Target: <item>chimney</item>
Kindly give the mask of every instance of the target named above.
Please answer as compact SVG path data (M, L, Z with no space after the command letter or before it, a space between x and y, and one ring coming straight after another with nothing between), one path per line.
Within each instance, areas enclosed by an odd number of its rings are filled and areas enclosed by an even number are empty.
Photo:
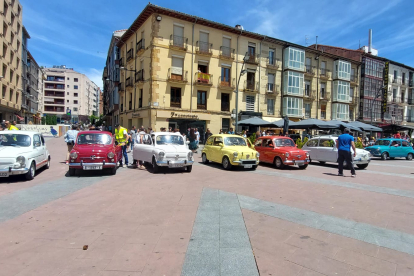
M241 29L241 25L236 25L235 28L237 29Z
M368 53L371 54L372 54L372 29L369 29L369 34L368 49Z
M316 41L315 48L317 51L318 47L318 36L316 36Z

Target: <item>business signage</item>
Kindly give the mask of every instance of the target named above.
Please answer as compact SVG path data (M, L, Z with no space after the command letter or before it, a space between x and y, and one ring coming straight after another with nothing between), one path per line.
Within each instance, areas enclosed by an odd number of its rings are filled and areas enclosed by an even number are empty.
M384 85L384 86L382 98L382 103L381 116L382 120L384 120L386 112L387 112L387 104L388 94L389 76L389 61L385 62L383 77Z

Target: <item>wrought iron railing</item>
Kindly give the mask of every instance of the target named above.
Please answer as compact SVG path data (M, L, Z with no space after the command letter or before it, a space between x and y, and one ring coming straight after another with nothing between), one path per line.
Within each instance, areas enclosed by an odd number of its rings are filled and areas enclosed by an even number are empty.
M230 111L230 103L228 102L221 102L221 111Z
M132 79L130 77L126 78L125 84L126 82L126 87L132 87L133 85Z
M184 50L187 50L188 38L174 35L170 35L170 46L176 47L180 48Z
M141 40L137 42L136 46L136 50L137 54L140 50L145 50L145 39L141 39Z
M178 72L174 70L171 68L169 68L168 71L168 76L167 76L169 81L174 81L187 82L188 80L187 75L188 77L188 71L185 71L181 70L181 72ZM177 73L174 73L175 72ZM179 74L180 73L182 74Z
M181 108L181 97L171 97L170 106L172 107Z
M277 94L278 92L279 85L277 85L273 83L267 83L266 89L267 93L272 94Z
M245 83L245 90L256 91L260 90L258 88L258 82L251 80L246 80Z
M124 66L124 62L123 58L120 58L119 61L119 66L122 67Z
M235 89L235 78L231 79L232 78L226 78L222 76L220 76L218 82L218 84L219 88L224 89Z
M248 58L245 62L245 63L254 64L258 64L259 60L259 56L260 58L259 54L253 53L248 53Z
M220 46L220 58L225 59L234 59L235 51L235 49L224 46Z
M321 68L320 71L320 77L323 78L329 78L330 76L330 70L323 68Z
M304 71L308 74L310 74L314 75L315 73L314 68L315 70L315 67L310 65L305 65L305 67L306 71Z
M278 68L279 66L279 59L278 59L274 57L267 57L267 66L272 67Z
M144 69L143 69L139 70L139 71L135 73L135 82L140 82L144 81Z
M127 51L127 53L126 57L127 61L131 60L131 58L132 60L134 55L133 50L131 47L131 49Z
M197 51L199 54L203 54L210 55L212 54L212 50L213 44L211 43L201 41L197 41L196 43Z
M198 72L196 73L195 74L195 80L196 84L205 85L212 85L212 81L213 75L205 73Z

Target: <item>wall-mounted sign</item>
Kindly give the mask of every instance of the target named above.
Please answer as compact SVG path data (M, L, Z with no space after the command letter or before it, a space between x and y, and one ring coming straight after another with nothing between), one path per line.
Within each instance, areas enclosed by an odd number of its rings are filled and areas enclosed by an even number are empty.
M158 110L157 113L157 117L160 118L169 118L170 120L174 119L178 119L197 120L211 120L211 114L203 113L188 113L184 112L166 111L162 111Z
M190 114L181 113L171 112L171 118L176 118L189 119L193 119L197 120L199 119L198 115L190 113Z
M387 112L387 105L388 93L389 75L389 61L385 62L383 77L384 82L384 86L382 98L382 103L381 116L382 120L384 120L386 112Z

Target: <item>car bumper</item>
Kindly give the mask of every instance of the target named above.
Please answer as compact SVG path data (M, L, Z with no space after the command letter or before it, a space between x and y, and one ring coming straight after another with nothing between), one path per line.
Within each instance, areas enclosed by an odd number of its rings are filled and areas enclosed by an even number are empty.
M355 165L362 164L370 164L368 163L372 160L370 159L354 159L353 162Z
M251 159L249 160L241 160L231 161L231 164L237 166L255 165L258 165L260 161L255 159Z
M304 165L310 163L310 160L308 159L304 159L306 160L287 160L283 161L284 165Z
M169 160L164 160L162 161L157 161L157 165L163 167L176 168L189 166L193 165L194 161L184 160L175 161Z
M0 177L7 177L11 175L17 175L26 174L29 170L28 168L24 168L14 169L10 167L9 169L0 169Z
M81 162L83 163L69 163L69 168L78 169L83 169L84 166L102 166L102 169L109 168L113 168L117 166L117 163L108 163L104 162L100 163L85 163Z

